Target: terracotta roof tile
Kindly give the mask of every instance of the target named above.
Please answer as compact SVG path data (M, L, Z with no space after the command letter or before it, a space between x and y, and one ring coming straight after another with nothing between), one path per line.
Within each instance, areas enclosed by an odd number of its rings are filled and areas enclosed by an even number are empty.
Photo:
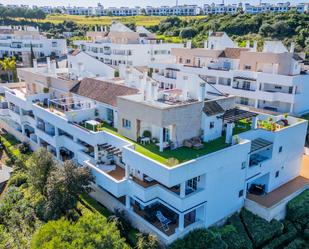
M70 91L71 92L75 94L89 98L95 100L99 102L108 104L113 106L117 106L117 97L120 96L131 95L136 94L138 93L138 89L112 83L107 82L100 80L89 78L85 78L73 87Z
M249 51L249 49L243 48L225 48L225 50L218 56L221 57L222 57L234 59L239 59L240 57L241 52L245 51Z

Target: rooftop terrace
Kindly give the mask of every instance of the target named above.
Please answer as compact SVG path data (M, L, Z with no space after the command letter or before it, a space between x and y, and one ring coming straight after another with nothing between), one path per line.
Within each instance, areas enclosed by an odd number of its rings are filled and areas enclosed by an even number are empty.
M132 143L135 147L135 151L160 163L164 164L168 166L174 166L180 163L186 162L197 158L220 150L231 146L225 143L225 137L221 137L209 142L203 143L204 147L198 150L193 148L181 147L174 150L167 149L162 152L159 151L159 147L153 143L143 145L129 139L119 134L115 128L109 126L108 124L104 123L101 129L108 132L113 134Z

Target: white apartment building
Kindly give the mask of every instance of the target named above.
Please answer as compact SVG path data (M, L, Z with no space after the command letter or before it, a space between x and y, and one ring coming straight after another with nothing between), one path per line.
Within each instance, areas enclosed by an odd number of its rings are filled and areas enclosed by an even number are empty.
M285 2L287 3L279 3L275 4L267 3L263 3L259 5L252 5L248 3L245 3L243 9L244 12L248 14L255 14L267 12L280 13L288 12L289 10L294 9L298 12L301 13L305 13L306 11L306 6L307 4L302 3L295 5L291 5L290 2Z
M39 32L37 28L26 26L0 26L0 57L8 56L10 57L15 56L19 60L23 61L25 65L29 65L30 54L31 52L31 46L35 57L38 58L54 55L55 56L64 56L67 52L67 47L65 39L49 39Z
M124 66L120 68L122 78L110 79L105 76L96 77L87 71L93 64L87 54L75 53L69 58L71 69L56 69L53 61L45 68L29 68L19 69L17 73L22 82L16 85L1 86L1 92L4 96L0 111L0 125L19 139L29 143L33 149L44 146L60 161L71 159L79 164L91 168L96 180L93 196L109 208L124 210L133 224L142 231L156 234L162 242L169 243L198 227L207 227L219 223L245 205L260 215L267 214L267 219L282 217L277 208L262 208L255 198L257 189L266 195L292 181L297 180L300 170L307 124L304 120L285 115L271 115L241 109L235 102L235 97L220 97L210 100L205 100L208 94L205 81L196 75L181 75L174 89L162 89L156 80L148 76L145 68ZM302 185L294 192L300 192L306 185ZM83 72L82 76L73 72Z
M86 15L88 16L95 15L95 9L92 7L82 7L72 6L74 7L67 6L69 7L65 7L64 13L66 14L73 15Z
M101 31L88 32L87 35L92 41L75 41L74 44L78 46L79 49L84 51L105 63L115 66L118 66L122 64L136 66L147 66L150 62L155 61L168 59L172 48L179 48L183 47L183 44L164 43L161 41L156 39L154 34L151 33L142 26L138 26L135 31L130 30L129 28L122 24L115 21L111 26L109 31L101 29Z
M173 7L167 6L163 6L157 7L147 6L145 9L145 11L146 15L165 16L173 15L182 16L191 16L200 15L201 13L201 9L199 6L195 5L178 5L176 6L171 6Z
M236 14L238 10L238 8L237 4L229 5L221 4L217 4L213 3L211 4L205 4L203 8L203 10L205 15L214 14Z
M161 86L165 88L175 88L179 77L182 77L182 73L197 75L208 82L208 93L216 96L224 94L228 94L236 96L236 103L255 108L282 113L291 113L296 115L300 115L309 111L309 102L306 100L309 92L309 74L304 67L302 55L294 53L294 44L291 44L290 52L285 48L281 42L273 41L265 41L263 52L257 52L257 43L250 47L249 41L245 48L239 48L224 32L211 32L208 41L205 42L205 48L190 49L186 48L178 49L173 49L171 54L175 57L170 61L154 63L150 65L154 70L153 78L160 82Z

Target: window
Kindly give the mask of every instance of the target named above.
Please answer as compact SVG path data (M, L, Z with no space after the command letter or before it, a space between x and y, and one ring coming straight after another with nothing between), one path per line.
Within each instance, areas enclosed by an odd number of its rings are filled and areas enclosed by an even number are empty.
M283 147L281 145L279 148L279 153L281 153L283 149Z
M131 127L131 121L130 121L126 119L122 119L122 126L125 128L130 129Z
M212 129L214 128L214 122L210 122L209 128Z
M186 64L190 64L191 62L191 60L190 59L186 59Z
M249 65L245 65L244 68L246 70L251 70L251 66Z
M244 192L245 191L241 190L239 192L239 197L242 197Z
M197 177L196 177L187 181L187 186L194 190L197 190L197 185L200 180L200 176L199 176Z
M279 176L279 171L276 171L275 176L275 178L278 178Z
M182 57L179 58L179 63L182 63Z
M241 167L241 169L245 169L246 167L246 162L242 162Z

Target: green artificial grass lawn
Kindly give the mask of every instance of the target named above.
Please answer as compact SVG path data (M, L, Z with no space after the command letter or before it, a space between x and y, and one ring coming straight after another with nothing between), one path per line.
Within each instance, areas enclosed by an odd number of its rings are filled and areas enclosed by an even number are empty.
M122 138L135 145L135 150L143 155L168 166L175 166L176 164L185 162L199 157L216 151L220 150L229 146L225 142L225 137L221 137L212 141L204 143L204 148L198 150L190 148L185 147L181 147L174 150L167 149L162 152L159 151L159 147L152 143L144 145L136 143L136 142L129 139L119 134L116 129L108 126L109 125L103 125L102 129L117 136ZM172 158L177 159L170 162L167 160Z

